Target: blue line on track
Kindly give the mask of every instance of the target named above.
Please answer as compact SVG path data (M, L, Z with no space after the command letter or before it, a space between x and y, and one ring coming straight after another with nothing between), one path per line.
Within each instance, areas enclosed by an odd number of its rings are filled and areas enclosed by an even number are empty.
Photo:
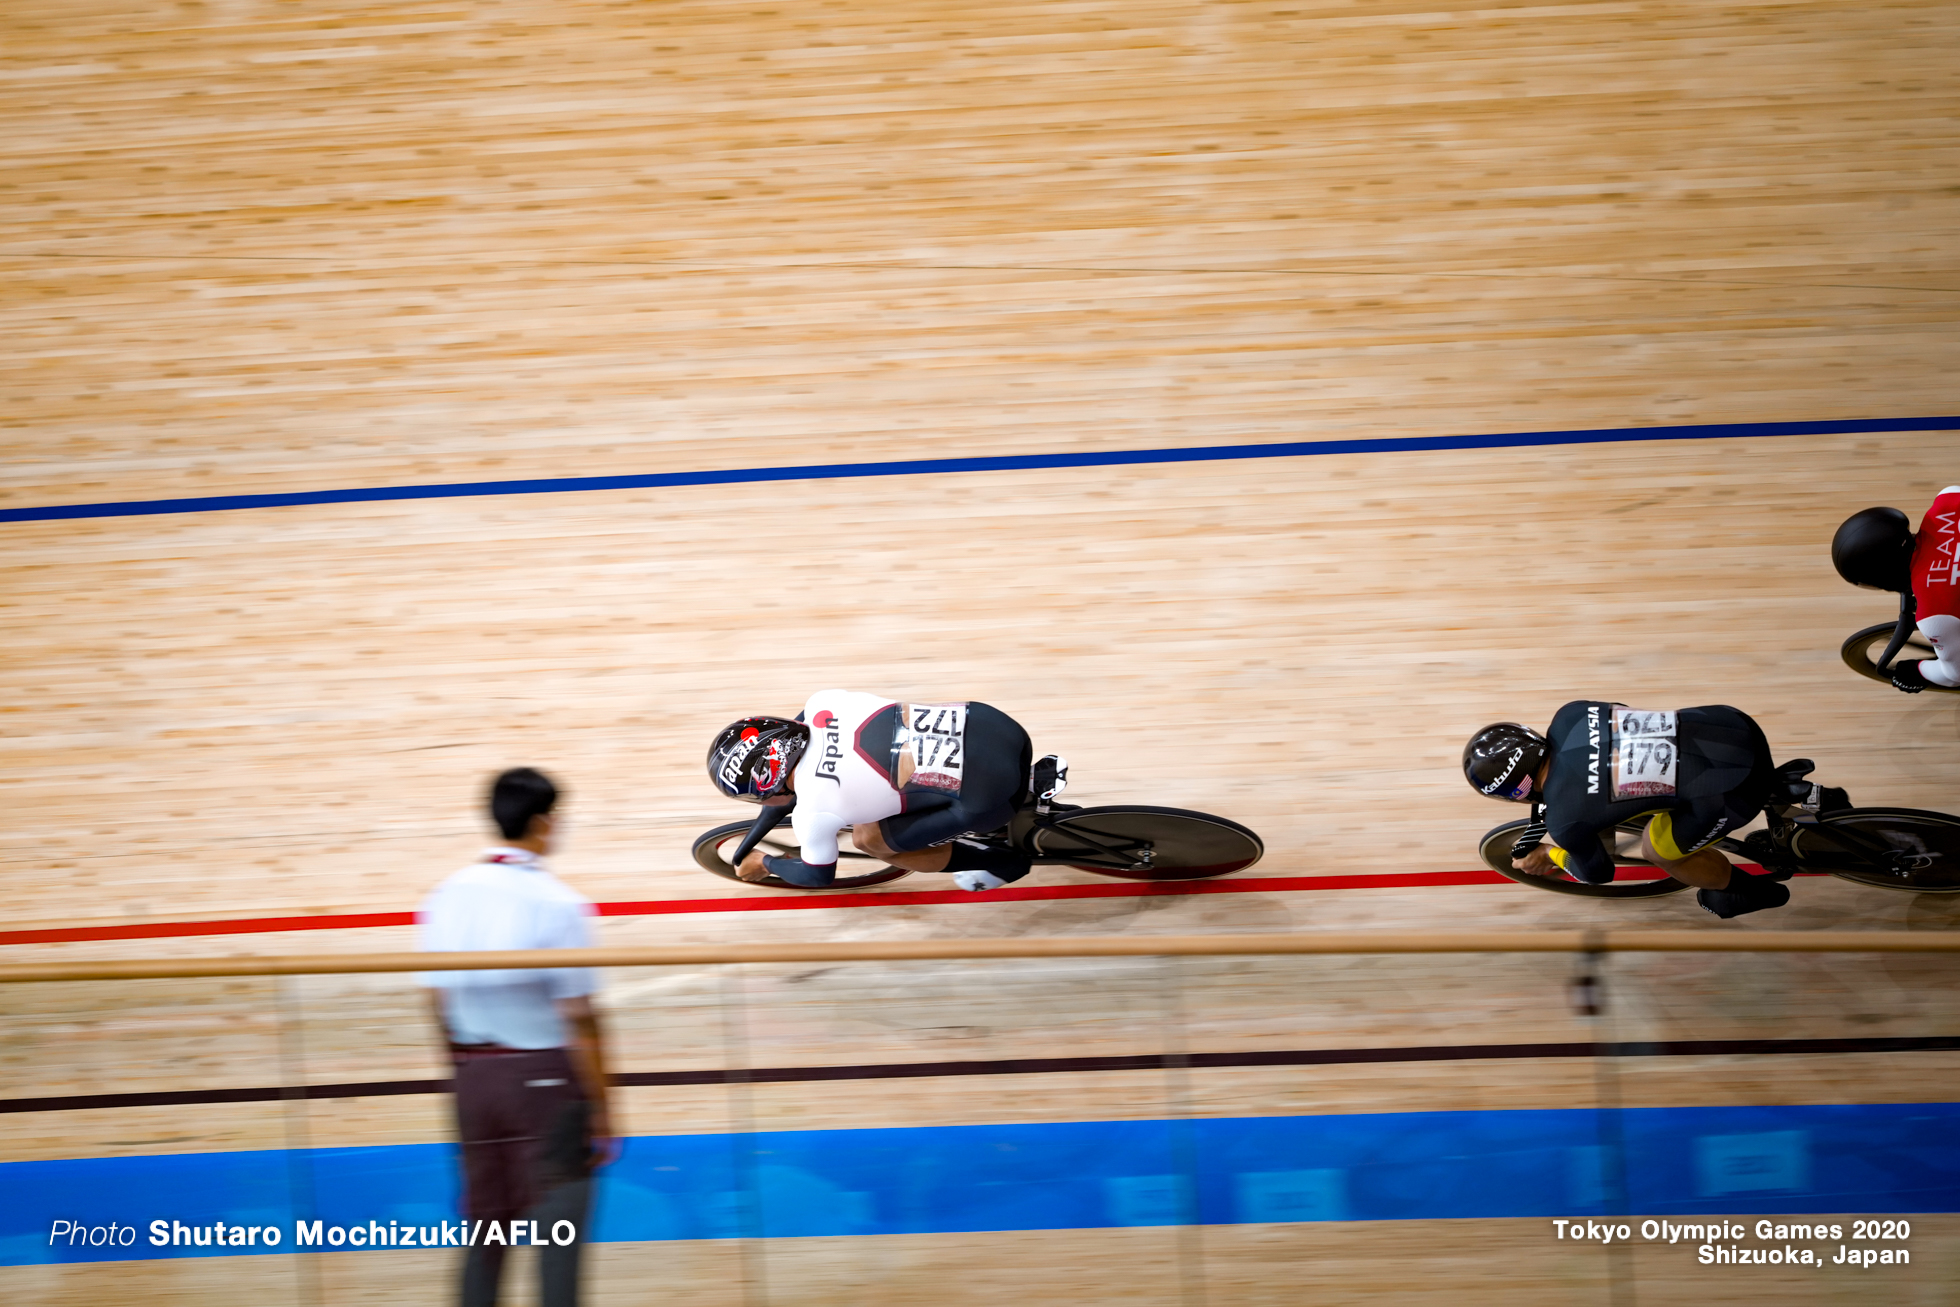
M593 1237L600 1242L732 1238L751 1229L770 1238L1316 1221L1581 1217L1617 1214L1730 1218L1753 1227L1756 1214L1892 1214L1960 1211L1960 1103L1643 1108L1623 1110L1614 1124L1594 1109L1543 1109L876 1128L637 1137L601 1176ZM0 1165L0 1266L296 1251L299 1220L387 1236L390 1224L430 1230L457 1219L454 1146L435 1143L21 1162ZM216 1243L216 1223L282 1229L277 1246ZM293 1165L305 1168L311 1210L294 1209ZM136 1230L108 1245L110 1222ZM1806 1241L1829 1257L1836 1244Z
M1960 429L1960 416L1838 421L1801 421L1637 427L1456 436L1383 438L845 463L609 476L551 478L199 497L0 509L0 522L41 521L229 511L293 506L811 480L999 471L1059 469L1382 452L1414 452L1673 440L1771 437Z

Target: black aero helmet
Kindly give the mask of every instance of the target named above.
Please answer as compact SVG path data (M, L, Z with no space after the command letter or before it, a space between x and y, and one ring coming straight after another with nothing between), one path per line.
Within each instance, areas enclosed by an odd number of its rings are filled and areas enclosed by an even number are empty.
M1549 741L1537 732L1515 722L1501 722L1485 727L1474 735L1465 747L1462 760L1464 773L1470 784L1485 796L1520 802L1529 801L1538 771L1550 753Z
M1892 507L1873 507L1854 514L1839 527L1832 541L1832 561L1841 578L1854 585L1900 593L1911 589L1911 561L1915 541L1907 515Z
M784 791L792 773L809 742L809 729L801 723L780 717L760 716L741 719L718 733L705 758L708 774L727 797L758 803Z

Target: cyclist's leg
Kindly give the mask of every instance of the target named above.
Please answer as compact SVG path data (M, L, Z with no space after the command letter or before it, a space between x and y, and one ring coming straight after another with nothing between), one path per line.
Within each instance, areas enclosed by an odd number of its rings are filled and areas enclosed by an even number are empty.
M961 879L962 888L970 889L990 889L1019 880L1029 874L1033 861L1028 854L1006 842L960 838L944 846L949 852L949 860L944 870L954 873L971 873Z
M1696 734L1683 754L1683 786L1668 809L1656 814L1643 837L1641 852L1677 878L1702 890L1726 890L1736 874L1727 859L1708 846L1723 835L1732 833L1757 816L1778 774L1767 741L1752 718L1726 706L1696 710Z
M919 872L942 872L948 870L951 844L941 844L910 852L902 852L891 847L883 837L882 822L861 824L852 829L852 840L857 849L892 865Z
M892 865L919 872L985 872L998 884L1010 883L1028 875L1032 861L1027 855L998 842L955 837L949 841L912 852L902 852L889 848L877 823L853 828L853 842L857 848Z
M908 811L878 823L881 852L866 848L877 856L915 870L983 870L1003 882L1025 876L1028 866L1025 855L996 856L1001 852L981 844L950 846L959 837L983 834L1007 825L1025 794L1033 747L1024 729L1004 713L983 703L969 703L964 744L965 760L958 795L927 791L920 797L931 806L908 805ZM931 854L939 864L928 868L897 860L907 854Z
M1027 788L1033 760L1032 740L1018 722L994 707L979 702L968 704L967 743L969 758L958 801L970 823L966 830L983 833L1006 825L1028 797Z
M1685 837L1675 829L1672 813L1662 812L1654 817L1643 835L1640 856L1665 870L1673 878L1700 889L1719 890L1727 887L1734 873L1730 862L1718 852L1708 848L1680 848L1680 841Z
M907 786L905 811L879 823L885 846L897 852L916 851L945 843L960 836L984 833L1008 824L1014 813L1016 800L1024 793L1033 750L1025 731L1007 715L983 703L970 703L966 722L962 776L958 792Z
M1768 876L1752 876L1737 869L1712 846L1716 840L1749 824L1761 811L1775 776L1766 741L1761 742L1758 765L1746 784L1725 793L1695 797L1677 809L1656 814L1643 836L1642 851L1672 876L1698 888L1697 901L1704 908L1723 919L1788 903L1789 888Z

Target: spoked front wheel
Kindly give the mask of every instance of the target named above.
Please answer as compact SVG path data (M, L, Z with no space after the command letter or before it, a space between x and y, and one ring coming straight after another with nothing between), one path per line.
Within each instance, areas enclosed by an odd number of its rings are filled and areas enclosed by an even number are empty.
M1861 629L1846 640L1841 649L1841 656L1846 665L1864 677L1890 685L1891 673L1879 670L1876 661L1892 638L1896 628L1895 622ZM1894 666L1903 661L1921 661L1938 658L1938 654L1924 635L1914 630L1893 660ZM1928 684L1927 692L1960 693L1960 689Z
M1087 807L1038 820L1026 836L1027 851L1040 863L1058 863L1114 877L1141 880L1172 880L1206 878L1238 871L1255 863L1263 854L1263 842L1250 829L1224 818L1193 811L1142 805Z
M1822 816L1816 825L1799 825L1791 838L1791 850L1806 869L1817 870L1864 885L1918 893L1960 893L1960 818L1938 812L1898 808L1859 808ZM1871 845L1892 852L1894 866L1888 870L1875 865ZM1834 836L1841 831L1859 839L1856 846Z
M1657 897L1685 890L1690 886L1667 875L1637 855L1646 819L1622 823L1612 833L1600 835L1601 841L1617 867L1640 868L1639 879L1617 879L1607 884L1587 884L1565 876L1545 877L1520 872L1512 866L1511 851L1528 820L1521 819L1502 824L1488 832L1480 843L1480 857L1489 868L1514 881L1541 890L1581 896L1620 899Z
M743 881L723 853L733 853L754 823L751 819L715 827L696 838L692 851L694 860L704 869L722 877L742 883L785 889L805 889L770 875L760 881ZM886 883L910 874L906 869L891 866L855 850L839 849L839 876L829 888L846 889ZM765 836L759 846L765 853L777 856L797 856L799 847L786 839L786 826Z

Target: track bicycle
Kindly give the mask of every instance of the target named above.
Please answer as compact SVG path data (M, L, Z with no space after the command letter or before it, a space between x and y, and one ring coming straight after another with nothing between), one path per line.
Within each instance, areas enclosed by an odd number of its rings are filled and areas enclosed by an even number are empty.
M1007 826L977 837L1027 854L1035 865L1063 865L1112 877L1136 880L1186 880L1225 875L1251 866L1263 855L1263 842L1251 829L1229 819L1191 810L1147 805L1077 806L1054 801L1055 788L1031 784ZM757 823L752 818L713 827L696 838L692 851L696 863L713 874L739 881L735 868ZM889 883L911 873L856 850L840 847L837 880L825 889L850 889ZM795 856L798 848L786 825L762 834L755 846L777 856ZM741 882L783 889L804 889L770 875L761 880Z
M1918 893L1960 893L1960 816L1908 808L1847 806L1829 810L1823 788L1805 779L1815 764L1802 758L1782 765L1765 814L1769 826L1739 838L1724 837L1712 845L1736 862L1759 865L1781 880L1800 872L1826 874L1869 886ZM1543 877L1517 871L1511 862L1538 842L1520 840L1531 819L1512 820L1490 830L1481 839L1478 852L1484 864L1511 880L1550 892L1609 899L1651 898L1691 888L1637 855L1648 817L1641 817L1600 836L1616 867L1635 869L1627 878L1595 886L1563 876Z

